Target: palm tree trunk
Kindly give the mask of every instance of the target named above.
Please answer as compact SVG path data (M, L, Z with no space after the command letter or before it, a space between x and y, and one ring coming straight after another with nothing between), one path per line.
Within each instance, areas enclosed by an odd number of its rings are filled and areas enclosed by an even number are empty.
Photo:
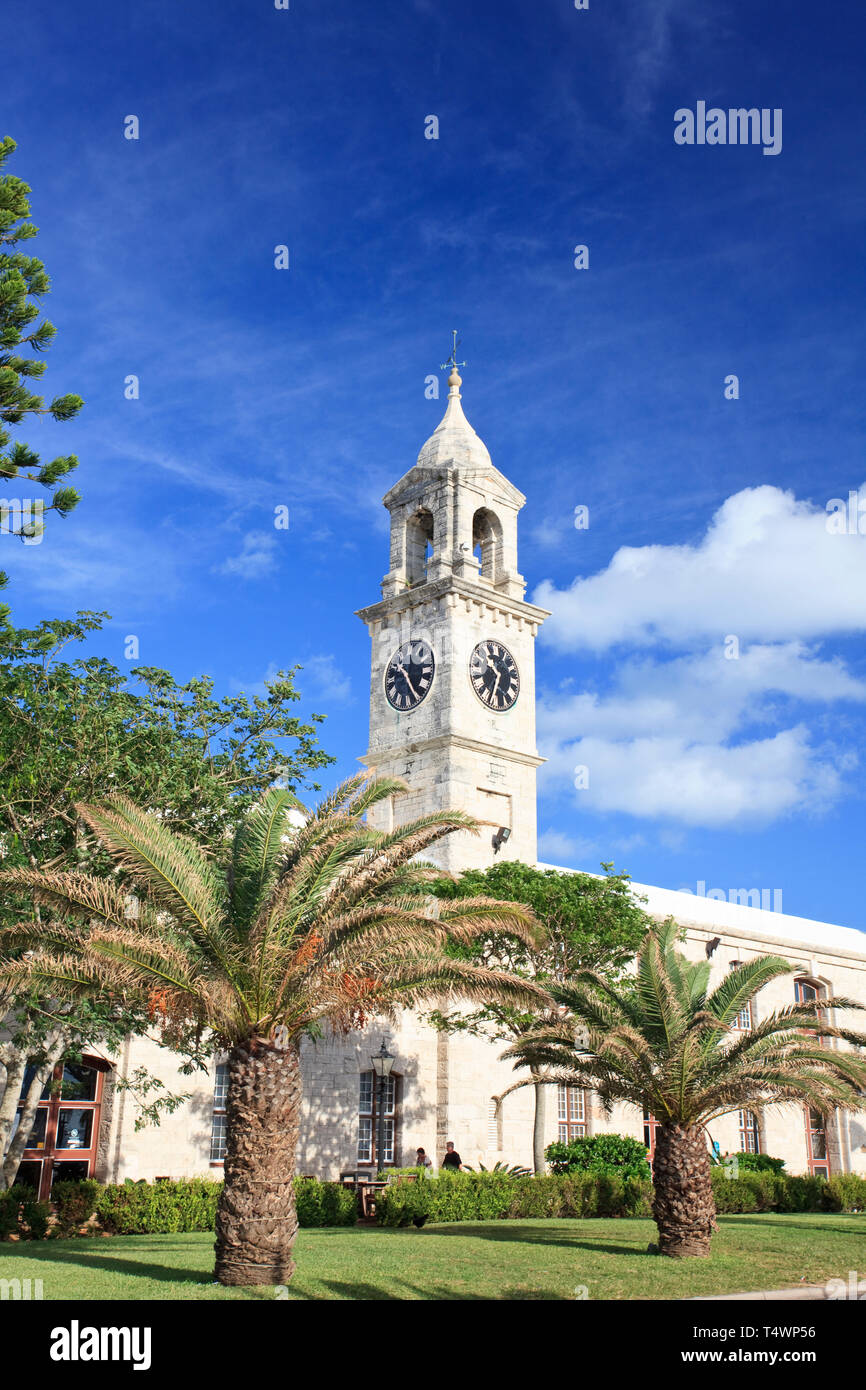
M293 1182L301 1098L300 1051L295 1043L284 1049L259 1036L235 1045L228 1056L227 1143L224 1166L224 1185L216 1216L216 1280L225 1286L286 1283L294 1271L292 1249L297 1229Z
M533 1088L535 1100L533 1134L533 1162L535 1175L543 1175L546 1170L544 1135L545 1113L545 1092L543 1083L536 1081ZM530 1069L535 1074L539 1073L540 1068L534 1066Z
M711 1182L711 1170L704 1129L700 1127L686 1127L673 1124L662 1124L657 1130L653 1166L654 1197L652 1211L658 1228L660 1253L672 1257L695 1256L709 1256L711 1234L715 1228L715 1207Z

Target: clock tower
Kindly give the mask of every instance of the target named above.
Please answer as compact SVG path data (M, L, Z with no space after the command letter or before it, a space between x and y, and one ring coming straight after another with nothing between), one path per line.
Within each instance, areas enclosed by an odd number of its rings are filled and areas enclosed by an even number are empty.
M382 600L358 613L370 631L372 646L369 749L362 761L378 775L397 776L408 784L408 794L374 808L370 819L382 829L442 809L466 810L480 822L481 834L456 833L438 843L430 854L449 871L488 867L500 857L536 864L536 770L540 763L535 740L534 642L547 611L525 602L525 582L517 569L517 514L526 499L493 465L488 451L463 414L457 363L452 362L445 416L410 469L383 499L390 514L390 566L382 584Z

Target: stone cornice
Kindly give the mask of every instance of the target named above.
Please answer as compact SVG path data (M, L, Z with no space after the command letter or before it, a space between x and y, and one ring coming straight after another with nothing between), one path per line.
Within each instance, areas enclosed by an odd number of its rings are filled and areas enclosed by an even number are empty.
M426 738L419 739L364 754L358 760L368 767L375 767L381 763L406 754L444 747L461 747L490 756L532 767L538 767L548 760L539 756L501 747L454 733L446 733Z
M732 938L754 949L757 943L775 948L784 947L784 955L796 957L796 963L808 968L809 962L826 957L855 963L861 968L866 968L866 947L863 954L833 945L821 945L817 939L808 943L787 938L782 927L777 935L765 929L756 930L690 921L678 915L677 922L693 940L704 942L719 936L722 942L727 938ZM651 911L650 915L660 920L664 920L664 913Z
M479 491L484 491L484 480L492 481L518 511L526 503L526 498L494 464L489 463L472 467L440 466L429 467L416 463L392 487L383 497L383 504L389 508L406 496L411 497L415 492L427 490L433 481L448 481L462 487L477 487Z
M457 603L462 599L473 605L491 610L503 616L518 618L537 628L550 615L549 611L520 599L511 598L486 585L450 576L412 588L357 611L356 615L368 625L394 613L408 611L431 603L436 604L451 595Z

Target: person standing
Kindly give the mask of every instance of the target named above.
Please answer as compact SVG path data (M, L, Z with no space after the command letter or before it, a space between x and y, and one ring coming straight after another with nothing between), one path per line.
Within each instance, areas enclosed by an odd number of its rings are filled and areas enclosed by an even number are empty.
M458 1152L456 1152L453 1142L448 1141L446 1145L446 1153L441 1164L443 1169L447 1168L459 1171L462 1167L462 1161Z

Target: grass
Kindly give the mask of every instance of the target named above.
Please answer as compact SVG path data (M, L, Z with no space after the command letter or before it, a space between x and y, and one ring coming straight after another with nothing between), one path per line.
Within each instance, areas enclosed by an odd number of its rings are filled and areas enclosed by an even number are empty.
M671 1260L647 1254L646 1247L655 1237L655 1226L648 1220L501 1221L476 1224L450 1224L395 1230L363 1227L301 1230L295 1247L298 1270L283 1298L319 1300L573 1300L576 1286L586 1285L589 1299L667 1299L823 1282L862 1267L866 1219L863 1215L764 1214L722 1216L709 1260ZM210 1233L85 1239L4 1245L0 1253L0 1278L42 1279L45 1300L274 1300L274 1288L224 1289L212 1284L213 1237Z

